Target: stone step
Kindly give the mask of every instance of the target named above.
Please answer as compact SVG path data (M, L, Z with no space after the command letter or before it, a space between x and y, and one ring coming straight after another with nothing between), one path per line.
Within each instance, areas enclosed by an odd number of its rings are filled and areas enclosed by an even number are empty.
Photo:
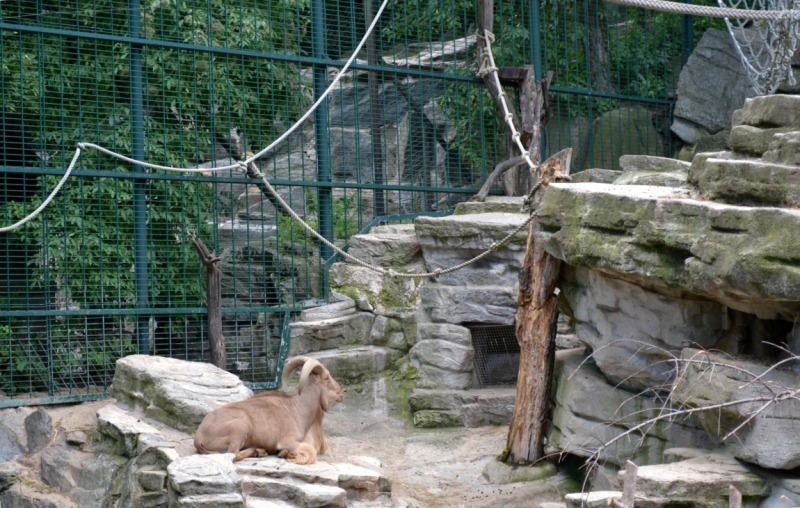
M668 172L687 172L691 164L677 159L646 155L622 155L618 161L623 172L642 171L649 171L661 173Z
M345 508L347 504L347 494L345 490L335 486L319 484L296 482L288 479L284 480L263 477L245 476L243 480L243 489L248 498L261 498L273 501L281 501L293 503L297 507L305 508L328 507L332 508L337 507Z
M742 108L734 112L732 119L732 126L743 125L771 128L780 127L795 127L800 129L800 96L792 95L768 95L747 99Z
M481 214L492 213L509 213L516 214L521 213L522 206L524 205L524 197L498 196L487 196L484 202L475 202L469 201L458 203L455 208L455 215Z
M338 318L356 313L356 305L354 300L347 298L344 300L317 307L310 308L301 311L299 320L305 322L318 321Z
M428 314L434 322L443 323L482 323L506 325L513 325L516 318L518 290L514 287L516 283L507 285L481 285L477 284L461 285L449 285L441 283L427 283L421 286L419 291L420 305Z
M428 428L461 426L468 427L478 427L490 425L506 425L510 423L515 401L516 393L516 387L507 388L493 388L466 390L450 390L414 389L409 396L409 404L414 412L414 422L415 426Z
M398 234L415 235L415 229L413 224L388 224L373 227L370 231L370 234Z
M149 435L155 439L164 439L159 430L113 404L108 404L97 411L98 424L94 436L93 444L95 450L130 457L136 456L141 435Z
M400 269L407 265L421 261L421 253L420 246L414 231L396 233L378 232L374 228L370 234L356 235L350 237L348 253L365 262L388 268ZM354 263L346 257L344 261L348 263Z
M291 341L290 350L290 356L303 355L313 352L344 347L368 344L374 318L373 314L365 312L356 312L345 316L309 322L299 321L290 324Z
M246 508L245 499L241 494L233 493L228 494L222 494L200 495L186 496L182 497L177 500L177 507L182 508Z
M386 369L387 364L394 360L399 354L389 349L377 346L363 346L350 349L337 349L320 351L307 354L307 357L316 359L326 367L337 382L344 385L348 385L362 382L373 377Z
M289 502L276 500L257 498L259 497L246 497L246 508L295 508L298 506L296 504Z
M331 463L320 461L310 465L297 465L276 457L270 457L243 460L237 464L238 471L242 475L245 492L250 496L267 497L258 493L260 488L266 488L272 485L259 480L271 481L298 486L315 486L335 488L345 491L347 499L361 501L378 501L391 495L391 480L381 471L378 460L367 457L357 457L357 462L371 466L367 467L348 463ZM274 487L281 492L289 487Z
M713 157L696 159L689 174L689 183L698 187L699 192L712 200L736 205L753 206L797 207L800 202L800 185L797 181L800 167L770 162L751 160L718 159Z

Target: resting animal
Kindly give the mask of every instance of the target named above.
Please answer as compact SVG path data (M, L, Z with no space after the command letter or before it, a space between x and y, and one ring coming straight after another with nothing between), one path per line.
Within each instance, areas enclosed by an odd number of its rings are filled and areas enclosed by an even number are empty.
M234 462L250 457L276 453L290 461L299 464L310 464L315 462L318 453L324 453L329 449L323 434L323 418L332 401L342 402L345 392L331 376L328 370L317 360L299 356L287 361L282 377L282 383L285 387L289 377L294 370L302 366L299 384L294 391L268 391L246 400L228 404L212 411L202 421L196 433L194 443L197 450L200 454L219 453L235 453Z

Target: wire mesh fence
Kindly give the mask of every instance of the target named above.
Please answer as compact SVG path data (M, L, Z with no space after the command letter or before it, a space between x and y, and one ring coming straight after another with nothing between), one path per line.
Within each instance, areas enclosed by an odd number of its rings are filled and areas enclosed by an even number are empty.
M223 332L227 340L228 368L256 386L275 386L276 366L287 352L286 317L304 302L325 300L325 264L331 255L276 207L267 192L239 172L212 170L247 157L283 133L317 98L357 46L378 2L345 0L8 0L0 3L0 185L0 224L10 224L36 208L63 173L78 142L91 142L154 164L208 169L207 173L188 175L142 170L95 152L86 152L66 187L39 218L0 239L0 406L104 397L118 357L137 352L204 361L207 357L203 268L189 241L196 236L221 256ZM507 141L502 121L476 74L477 3L460 0L393 0L355 64L309 123L256 163L291 206L324 235L340 244L379 216L440 212L473 195L491 167L505 158ZM567 146L578 147L578 168L615 165L620 151L666 155L672 151L668 128L677 73L691 46L692 19L604 5L600 0L498 0L494 5L497 65L555 70L552 94L555 114L546 133L546 154Z

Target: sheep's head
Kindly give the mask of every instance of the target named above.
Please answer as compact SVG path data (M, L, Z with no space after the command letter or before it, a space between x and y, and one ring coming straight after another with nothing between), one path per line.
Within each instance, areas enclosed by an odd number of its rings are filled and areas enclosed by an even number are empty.
M303 389L308 386L308 383L313 383L319 386L321 390L321 403L324 410L327 410L331 401L342 402L346 392L330 374L328 370L318 360L300 356L288 360L284 369L281 383L285 386L291 373L302 365L299 384L297 388L298 394L302 394Z

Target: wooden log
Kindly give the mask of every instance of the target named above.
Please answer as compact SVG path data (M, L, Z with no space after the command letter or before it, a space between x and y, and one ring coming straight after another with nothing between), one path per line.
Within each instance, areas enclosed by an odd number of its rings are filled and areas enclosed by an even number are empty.
M515 405L506 448L501 456L504 461L517 464L534 462L544 457L543 442L547 428L550 386L553 373L557 316L557 297L555 292L561 269L561 261L547 253L541 245L535 241L535 234L541 227L535 218L530 225L526 252L519 275L518 311L516 317L516 335L521 351ZM532 197L530 204L532 212L536 210L548 186L560 175L569 175L572 149L568 148L556 154L540 165L537 172L540 185Z
M226 369L226 360L225 341L222 330L221 307L221 271L217 265L221 258L210 252L201 240L194 238L191 241L200 258L201 262L206 268L207 298L207 337L212 364L222 369Z

